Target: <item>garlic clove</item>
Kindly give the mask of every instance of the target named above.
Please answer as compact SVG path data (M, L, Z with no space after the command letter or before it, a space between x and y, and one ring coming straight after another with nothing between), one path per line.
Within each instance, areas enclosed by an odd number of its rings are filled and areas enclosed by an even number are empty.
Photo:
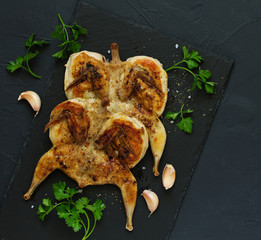
M148 208L150 211L149 217L155 210L156 210L159 204L159 199L157 195L153 191L149 190L144 190L142 194L141 194L144 198L148 207Z
M176 177L176 172L173 166L174 165L168 164L166 164L164 169L163 171L162 178L163 186L165 187L165 191L166 190L170 188L174 185Z
M37 115L40 110L41 106L41 102L40 98L38 94L32 91L26 91L24 92L23 92L19 95L18 100L22 100L23 99L27 100L33 109L35 111L36 111L35 117Z

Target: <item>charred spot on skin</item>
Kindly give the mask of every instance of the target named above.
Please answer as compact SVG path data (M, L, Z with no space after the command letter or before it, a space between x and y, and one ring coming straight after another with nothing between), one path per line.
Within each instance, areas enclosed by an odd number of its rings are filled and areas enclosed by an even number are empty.
M102 100L102 106L105 107L110 105L110 101L108 97L104 97Z
M90 82L92 86L92 90L101 90L102 88L102 87L99 82L102 77L102 76L98 71L96 67L90 63L86 63L85 65L80 68L80 70L75 73L73 77L74 77L74 79L69 85L66 89L65 91L69 91L68 90L77 86L81 83L86 81Z

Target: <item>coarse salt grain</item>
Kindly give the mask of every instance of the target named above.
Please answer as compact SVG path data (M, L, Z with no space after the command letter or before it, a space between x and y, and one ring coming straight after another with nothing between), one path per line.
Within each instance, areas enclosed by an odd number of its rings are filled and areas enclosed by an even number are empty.
M175 46L176 50L179 46L177 43Z
M110 50L107 51L109 55L111 52Z
M191 97L189 94L188 98L190 99Z
M175 122L172 120L169 122L172 124Z
M143 170L147 169L145 168L147 167L142 167Z

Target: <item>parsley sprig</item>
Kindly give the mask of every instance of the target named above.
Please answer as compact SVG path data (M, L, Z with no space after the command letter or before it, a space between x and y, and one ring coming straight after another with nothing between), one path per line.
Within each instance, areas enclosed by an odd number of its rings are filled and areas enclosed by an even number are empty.
M184 106L184 104L183 104L179 112L173 113L175 112L168 111L166 115L166 118L175 121L180 115L181 121L176 124L179 129L187 133L191 134L192 132L193 119L190 117L185 117L182 115L187 114L194 112L190 109L186 110L183 110Z
M194 81L191 89L189 90L193 91L197 88L202 89L204 85L204 88L207 93L213 94L217 93L215 87L216 83L214 82L208 81L212 75L210 71L206 69L206 70L201 69L199 65L203 60L203 58L199 55L197 51L193 50L190 54L186 46L182 46L183 54L183 59L179 62L170 67L170 68L166 69L166 73L167 72L173 69L182 69L188 72L193 75L194 79ZM195 73L191 70L198 68L198 73ZM188 66L187 67L179 66L184 63Z
M64 23L59 13L58 12L58 17L61 24L57 26L55 30L51 35L51 37L55 39L58 39L63 42L58 46L62 49L54 54L52 56L58 59L67 59L67 53L70 52L76 52L80 51L81 46L79 42L78 44L77 38L78 40L79 35L87 35L87 29L84 28L74 23L72 25L68 25ZM74 39L70 40L69 34L69 30L70 28Z
M42 205L39 205L37 213L42 222L48 214L53 210L56 209L59 218L63 218L68 227L72 227L75 233L84 228L84 235L81 240L87 239L91 235L95 228L96 224L102 217L102 212L105 208L105 204L98 198L93 204L90 204L90 200L86 197L82 197L75 201L73 199L74 195L80 192L73 188L67 187L65 182L59 182L53 185L53 189L54 195L56 200L61 201L53 205L49 198L44 198L42 201ZM94 222L92 228L91 227L90 219L86 211L86 210L91 211L94 218ZM82 216L85 216L87 222L87 226L82 219Z
M34 51L31 50L35 47L41 47L49 43L44 40L38 41L34 40L35 36L35 34L32 34L25 42L25 46L27 49L26 55L24 57L18 56L16 59L16 61L9 61L9 63L7 66L7 70L8 70L13 73L15 71L20 68L24 69L25 70L35 77L37 78L41 78L42 77L34 73L31 69L29 65L29 61L34 58L39 54L39 51L38 50Z

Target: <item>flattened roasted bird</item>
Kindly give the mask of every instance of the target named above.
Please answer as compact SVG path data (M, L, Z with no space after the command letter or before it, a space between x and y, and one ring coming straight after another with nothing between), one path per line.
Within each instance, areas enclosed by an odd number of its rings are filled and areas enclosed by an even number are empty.
M132 117L135 117L144 123L148 131L150 143L154 159L154 168L153 166L154 175L159 175L158 168L159 162L165 146L166 138L166 134L165 129L161 122L158 118L164 110L167 99L167 75L161 64L158 60L145 56L141 56L131 57L124 62L120 61L118 45L114 42L111 46L112 59L109 63L105 61L105 57L97 53L83 51L72 55L69 59L66 65L65 80L65 85L66 95L68 99L79 97L87 99L93 96L102 100L102 104L109 112L114 113L120 112ZM103 94L96 91L96 82L100 82L100 90ZM84 75L82 73L87 71L88 73Z
M76 181L81 188L91 185L114 184L120 188L126 212L126 228L131 231L133 229L132 224L132 217L136 202L137 194L137 183L135 178L129 169L138 163L146 152L148 145L148 138L145 126L136 119L129 117L124 114L110 114L102 107L101 100L97 99L84 100L75 98L62 103L55 107L51 114L50 121L46 126L45 130L49 129L49 134L53 147L41 157L36 167L31 185L28 191L24 196L26 200L30 198L36 187L51 173L56 169L59 169Z

